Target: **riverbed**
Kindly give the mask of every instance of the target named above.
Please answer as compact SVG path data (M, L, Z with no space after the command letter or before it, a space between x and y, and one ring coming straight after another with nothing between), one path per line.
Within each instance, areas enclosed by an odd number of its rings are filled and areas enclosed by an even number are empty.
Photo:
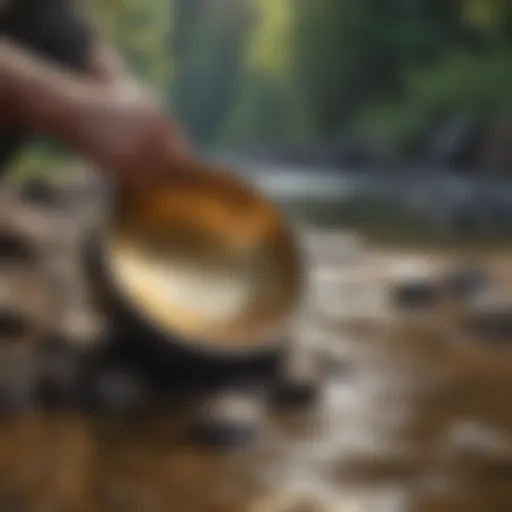
M330 362L317 403L299 410L271 410L256 444L224 453L197 446L187 435L183 411L175 406L136 418L93 418L77 413L32 411L16 419L4 420L0 425L2 447L0 451L0 511L79 511L288 512L378 512L427 511L502 512L512 508L512 413L509 405L512 382L512 351L506 344L499 347L462 339L446 322L450 314L443 310L433 311L421 321L408 322L391 318L385 306L390 276L407 267L441 265L444 257L367 249L357 238L342 232L325 234L313 231L304 237L309 247L312 293L294 333L296 341L322 354ZM495 259L502 275L507 275L507 257Z

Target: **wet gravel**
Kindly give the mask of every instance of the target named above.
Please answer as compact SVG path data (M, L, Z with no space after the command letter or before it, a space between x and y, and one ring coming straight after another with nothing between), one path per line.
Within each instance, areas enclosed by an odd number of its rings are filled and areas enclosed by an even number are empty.
M59 247L68 246L70 264L51 267L60 277L58 288L68 304L50 338L75 350L55 353L52 362L54 386L70 391L77 367L92 369L77 378L77 389L88 390L109 414L97 414L64 400L64 408L28 407L22 384L13 396L21 406L0 421L0 510L84 512L118 511L255 512L400 512L404 511L505 512L512 509L512 411L509 404L512 381L512 336L502 331L499 344L490 343L461 329L475 313L469 295L480 290L480 273L472 269L456 275L457 289L465 292L436 301L420 301L422 308L408 308L391 300L397 287L420 282L427 287L432 283L423 270L428 267L438 276L445 276L444 259L403 252L377 252L346 233L305 233L305 248L310 258L310 294L291 337L293 349L268 386L260 382L257 393L239 378L224 388L208 391L208 385L178 401L171 385L160 395L148 383L144 368L123 365L123 349L107 350L92 327L102 313L87 292L89 284L73 258L81 251L61 238ZM33 375L34 368L21 358L2 367L2 382L11 375ZM492 263L501 273L495 285L507 288L507 277L512 274L505 254ZM84 320L78 333L69 328L70 312ZM152 404L137 414L140 403ZM0 350L0 361L10 361ZM84 293L69 292L79 287Z

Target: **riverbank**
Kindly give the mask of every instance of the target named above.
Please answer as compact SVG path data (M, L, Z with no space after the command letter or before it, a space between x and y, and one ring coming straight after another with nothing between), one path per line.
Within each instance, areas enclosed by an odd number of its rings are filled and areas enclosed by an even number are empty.
M444 230L428 221L428 219L397 204L380 201L353 201L305 200L294 200L279 198L277 200L282 210L293 222L323 229L352 231L361 235L373 245L377 245L421 250L434 247L443 251L463 251L467 253L500 252L505 248L512 248L512 238L504 232L453 232L448 229Z

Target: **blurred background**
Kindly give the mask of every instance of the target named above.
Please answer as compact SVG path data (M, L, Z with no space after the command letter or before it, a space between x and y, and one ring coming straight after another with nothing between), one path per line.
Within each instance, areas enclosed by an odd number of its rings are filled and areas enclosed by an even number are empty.
M90 0L91 12L142 80L152 85L205 157L225 163L264 189L301 228L309 285L304 308L288 339L287 368L275 372L278 400L262 412L263 397L241 379L219 391L210 388L193 403L191 417L167 406L176 402L175 381L164 390L164 406L133 418L52 411L0 423L0 510L53 511L304 512L505 512L512 508L512 416L510 412L512 319L510 239L512 228L512 1L506 0ZM29 205L27 225L44 234L44 223L55 225L45 258L61 275L58 287L52 281L48 296L59 295L64 345L79 354L101 353L94 320L103 303L90 305L79 290L98 287L84 270L73 232L81 234L87 203L99 194L94 189L81 206L73 194L63 209ZM176 371L161 345L148 360L135 353L128 371L118 360L126 355L125 331L115 353L93 368L86 389L108 411L118 412L152 402L156 366L163 381ZM18 157L16 177L67 176L71 167L84 165L54 142L39 140ZM50 369L60 391L70 391L70 358ZM37 274L34 270L25 281L13 281L23 310ZM26 397L10 358L0 376L14 374L15 405ZM185 369L184 385L195 389L197 374ZM153 345L153 335L144 334L142 352ZM3 277L15 275L10 266L4 266ZM237 450L214 451L227 445ZM194 429L195 439L183 434Z
M238 165L280 197L289 210L317 223L355 223L369 229L378 219L377 233L392 225L404 232L417 232L418 225L437 234L500 234L506 233L512 193L508 180L511 166L512 108L510 86L512 79L512 4L506 0L253 0L115 0L91 2L93 12L109 37L113 38L139 76L153 85L164 97L173 113L205 154ZM34 173L61 155L58 148L40 143L19 162L20 174Z

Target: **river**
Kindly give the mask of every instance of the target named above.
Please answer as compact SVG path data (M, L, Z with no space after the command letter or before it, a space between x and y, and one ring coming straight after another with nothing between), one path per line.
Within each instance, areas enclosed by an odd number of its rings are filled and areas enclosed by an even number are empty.
M512 353L506 343L496 346L466 337L459 329L457 310L444 304L413 317L390 311L387 297L394 276L412 268L442 268L444 255L434 252L423 254L372 249L345 232L314 229L304 233L304 249L310 257L310 286L306 304L292 334L295 344L327 363L317 402L301 409L268 409L258 442L226 453L204 448L192 442L187 431L187 411L170 402L163 411L138 417L93 417L77 412L30 411L20 417L3 420L0 425L0 507L1 511L126 512L504 512L512 510L512 413L509 400L512 383ZM487 260L501 283L510 283L512 271L508 257L503 253ZM309 188L306 177L299 187Z

